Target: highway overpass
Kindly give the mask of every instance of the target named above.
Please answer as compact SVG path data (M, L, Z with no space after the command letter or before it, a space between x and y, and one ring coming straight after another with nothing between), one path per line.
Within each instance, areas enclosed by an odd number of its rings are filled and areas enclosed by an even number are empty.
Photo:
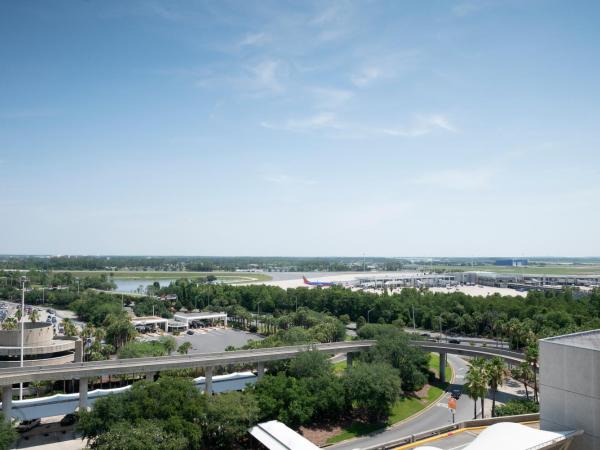
M289 359L310 348L327 354L347 354L348 365L352 365L352 353L366 351L377 342L369 340L269 348L228 352L114 360L77 363L49 366L39 366L3 369L0 373L0 386L2 386L2 400L3 410L7 419L11 416L12 394L12 384L24 382L69 380L74 379L79 380L79 403L81 408L87 407L88 379L111 375L128 374L146 374L147 379L152 379L157 372L174 369L205 368L205 391L212 394L212 381L214 367L225 366L233 364L257 364L259 380L263 375L265 362ZM428 352L440 353L440 378L444 381L447 353L488 358L499 356L511 364L517 364L525 360L522 354L501 349L427 341L413 341L413 344Z

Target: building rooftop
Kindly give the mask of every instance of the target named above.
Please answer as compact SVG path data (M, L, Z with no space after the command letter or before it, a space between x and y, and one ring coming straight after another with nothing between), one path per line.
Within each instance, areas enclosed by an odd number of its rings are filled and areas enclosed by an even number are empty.
M542 341L557 344L600 351L600 330L593 330L581 332L560 336L543 339Z

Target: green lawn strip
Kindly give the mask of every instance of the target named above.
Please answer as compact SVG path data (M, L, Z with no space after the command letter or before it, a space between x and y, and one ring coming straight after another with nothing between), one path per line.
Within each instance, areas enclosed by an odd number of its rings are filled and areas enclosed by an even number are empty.
M342 373L347 367L347 361L345 360L333 364L333 368L335 373Z
M372 424L360 422L355 422L339 434L328 438L326 444L334 444L349 439L365 435L390 426L404 420L421 411L438 400L444 394L445 390L439 385L430 385L425 403L422 398L418 399L414 397L403 397L396 402L393 407L390 415L385 423L376 423ZM437 375L439 366L439 355L435 353L430 353L429 369ZM337 373L346 369L346 361L342 361L334 364L334 371ZM448 364L446 367L446 380L451 381L453 372L451 367Z
M432 372L437 376L439 376L439 354L435 353L430 353L429 366L430 371ZM452 369L449 364L446 364L446 368L445 372L446 376L446 380L449 382L451 380L452 376Z

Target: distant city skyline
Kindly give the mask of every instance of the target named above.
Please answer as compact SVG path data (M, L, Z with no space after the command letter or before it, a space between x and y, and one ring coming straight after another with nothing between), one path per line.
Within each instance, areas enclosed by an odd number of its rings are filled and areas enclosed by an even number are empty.
M593 2L464 0L417 2L373 1L242 2L128 1L82 2L72 1L0 2L0 243L0 254L299 256L369 255L374 256L469 257L600 256L597 227L600 222L600 60L600 4Z

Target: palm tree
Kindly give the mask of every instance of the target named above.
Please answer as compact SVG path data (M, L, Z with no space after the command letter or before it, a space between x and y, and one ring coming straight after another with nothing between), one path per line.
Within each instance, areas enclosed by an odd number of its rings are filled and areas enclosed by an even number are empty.
M15 330L17 327L17 323L18 325L17 319L14 317L9 317L4 320L2 324L2 328L5 330Z
M188 341L187 341L183 343L177 348L177 352L182 355L188 354L189 350L192 348L192 344Z
M29 314L30 321L33 323L38 322L40 317L39 312L37 309L33 309L31 313L32 314Z
M495 417L496 396L498 388L502 386L504 381L508 375L508 371L506 367L505 362L499 357L494 357L494 358L486 362L486 372L488 380L492 395L492 417Z
M538 394L537 373L538 369L539 349L537 343L532 344L534 345L529 345L525 350L526 361L530 366L532 370L533 374L532 378L534 382L534 401L538 403Z
M524 386L525 391L527 400L529 400L529 392L528 390L529 384L533 379L534 374L530 364L526 362L522 362L516 367L511 370L511 374L514 379L521 382Z
M72 320L68 318L64 318L62 322L63 323L64 331L65 335L68 336L72 337L77 335L77 329Z
M479 358L474 358L469 369L466 374L464 388L467 395L474 400L474 419L477 419L477 401L481 399L481 417L484 418L484 402L488 387L484 361Z

